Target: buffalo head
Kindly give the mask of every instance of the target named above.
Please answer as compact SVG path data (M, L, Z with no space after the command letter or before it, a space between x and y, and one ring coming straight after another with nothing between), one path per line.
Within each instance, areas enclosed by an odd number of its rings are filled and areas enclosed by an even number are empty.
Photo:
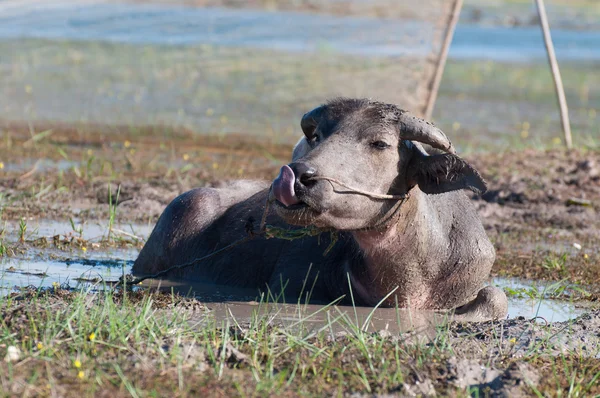
M289 224L329 227L341 230L352 230L372 227L394 204L394 200L374 198L370 196L353 192L331 181L314 178L321 176L331 178L362 191L380 194L401 195L409 193L416 186L426 194L437 194L460 189L469 189L479 194L487 189L485 183L476 170L459 157L454 154L454 147L443 132L431 124L393 105L362 99L341 99L333 100L305 114L300 123L305 136L294 149L293 162L282 167L280 174L273 183L271 196L278 214ZM424 150L421 143L437 149L441 153L430 155Z

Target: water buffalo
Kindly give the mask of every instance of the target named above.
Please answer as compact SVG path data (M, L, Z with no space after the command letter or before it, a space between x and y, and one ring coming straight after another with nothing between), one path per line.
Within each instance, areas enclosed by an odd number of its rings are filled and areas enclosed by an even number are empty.
M508 301L502 290L485 284L495 258L495 251L470 200L462 190L468 189L480 194L486 190L485 183L476 170L455 154L452 144L441 130L395 106L366 99L339 98L328 102L304 115L300 123L305 136L294 149L292 163L283 166L273 184L257 181L236 181L219 188L200 188L184 193L172 201L164 211L134 265L134 274L151 274L214 252L247 235L250 223L261 221L266 199L272 200L267 224L291 229L309 226L337 230L339 238L333 245L329 233L295 240L256 238L170 276L231 286L256 288L295 298L310 293L312 300L329 301L344 296L344 301L366 306L383 305L418 309L453 310L457 319L477 321L506 317ZM422 144L434 149L426 153Z

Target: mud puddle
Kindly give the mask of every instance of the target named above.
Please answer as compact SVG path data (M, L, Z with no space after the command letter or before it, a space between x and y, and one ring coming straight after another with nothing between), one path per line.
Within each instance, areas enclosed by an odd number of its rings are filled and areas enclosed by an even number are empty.
M4 163L3 170L7 172L29 172L33 170L37 172L62 171L68 170L79 166L81 162L63 159L58 160L46 159L41 159L25 158L27 159L22 159L13 163L11 162Z
M115 249L110 251L94 253L81 257L71 257L67 255L55 255L51 258L44 258L38 254L29 255L25 258L7 258L0 260L0 294L5 294L23 287L45 288L52 287L57 287L83 289L101 289L117 281L125 273L129 272L138 253L137 249Z
M584 301L572 301L556 299L551 298L554 295L561 294L564 290L572 287L563 282L545 282L526 280L515 278L502 278L498 277L493 279L492 284L499 287L503 288L507 295L509 300L509 310L508 317L511 318L523 317L528 319L532 319L536 318L543 322L563 322L578 317L587 311L592 303Z
M47 220L35 220L22 218L20 221L7 221L0 225L0 230L4 230L4 238L5 242L12 243L20 241L35 241L43 238L50 239L58 236L65 238L78 238L83 244L88 242L92 249L94 244L109 237L109 231L112 238L122 237L137 241L142 241L146 239L152 231L153 224L125 223L116 223L111 226L108 219L104 222L98 221L88 221L77 218L73 218L67 222L63 221Z
M206 283L189 283L167 280L146 280L142 286L149 288L157 288L163 291L172 291L185 296L193 296L208 306L212 316L203 321L248 323L257 317L270 317L275 321L290 325L301 324L318 330L333 323L336 331L354 328L369 330L388 330L395 333L410 330L432 330L437 326L444 323L447 317L443 314L427 311L418 312L385 308L374 309L366 307L331 306L324 304L284 303L273 303L274 298L259 294L255 289L234 288ZM63 254L44 259L41 253L30 253L27 257L3 259L0 263L0 293L6 294L20 287L50 287L59 286L81 289L102 289L107 284L115 282L124 274L129 274L139 249L131 248L96 252L81 256L80 252L71 256ZM577 317L590 309L590 303L580 301L574 302L550 298L557 288L556 284L503 278L495 278L491 284L504 288L509 298L509 318L537 319L541 322L563 322Z
M244 302L230 302L207 304L210 314L203 320L232 325L239 324L249 324L258 319L265 318L289 327L303 327L313 332L330 331L332 335L339 332L351 332L357 330L397 334L411 331L430 336L435 336L437 328L447 323L450 315L432 311L418 311L403 309L342 306L265 303L256 301ZM541 300L509 299L509 319L524 318L528 320L536 318L537 323L564 322L574 319L587 312L587 308L577 306L572 302L545 299Z
M206 304L211 313L208 319L219 323L246 324L261 317L270 318L287 326L295 326L300 325L314 331L329 328L334 332L349 331L356 328L369 331L388 331L392 333L406 332L412 330L427 334L435 334L435 328L445 323L449 317L445 314L432 311L412 311L403 309L342 306L332 306L325 304L307 304L296 302L285 304L269 302L269 297L261 296L253 289L237 289L200 283L192 284L162 280L164 281L150 281L147 285L167 291L171 290L186 295L192 295ZM580 301L576 302L548 298L539 293L538 297L517 297L509 295L508 319L518 318L535 319L541 323L552 322L563 322L576 318L589 310L590 303ZM538 292L544 289L534 281L510 280L500 278L492 280L492 284L502 287L511 285Z
M71 222L61 222L49 220L26 220L5 223L5 242L12 242L18 246L21 234L26 238L21 250L14 256L0 258L0 293L5 294L23 287L55 287L59 286L81 289L101 289L108 283L116 282L123 274L129 274L141 244L150 234L152 225L134 224L115 224L112 228L113 242L121 242L113 247L106 246L108 224L100 222L86 222L76 219ZM275 303L274 297L262 296L254 289L240 289L206 283L188 283L166 280L158 281L146 280L144 287L176 292L185 296L192 296L209 306L211 315L204 321L248 323L258 316L265 316L288 325L303 324L318 329L334 323L337 331L356 327L368 330L388 330L393 333L414 329L430 330L446 320L445 314L423 311L418 313L402 310L380 308L375 310L362 307L329 306L325 303L309 304L292 302L287 304ZM589 302L564 300L569 289L578 289L564 282L543 282L510 278L494 278L491 283L504 289L509 299L509 318L536 319L540 322L558 322L570 320L586 312L590 306ZM56 241L56 237L62 242L77 241L76 245L55 246L37 245L43 239L49 242Z
M206 283L192 283L168 280L145 280L142 287L167 291L172 291L184 296L192 296L207 305L212 316L204 321L248 323L257 317L271 317L275 321L290 325L301 324L317 330L333 323L336 331L356 327L367 330L388 330L395 333L416 329L429 330L445 322L447 317L443 314L427 311L418 312L385 308L374 309L367 307L329 306L325 303L307 304L300 302L274 303L275 298L260 293L255 289L234 288ZM81 254L80 249L67 252L32 249L24 256L11 257L0 260L0 293L5 294L23 287L62 287L99 290L117 281L122 275L131 273L131 269L138 252L138 248L118 248ZM546 283L509 278L494 278L491 283L504 289L509 299L509 318L536 319L540 322L561 322L575 318L589 310L591 303L583 301L571 301L553 298L559 290L568 287L557 283Z
M26 287L44 288L51 287L65 287L83 289L91 288L100 289L107 283L115 282L125 273L130 273L133 262L138 254L140 245L150 234L152 225L115 223L112 227L108 223L96 222L89 222L74 218L69 222L49 220L31 220L23 219L19 221L4 222L1 227L4 232L0 242L11 255L0 256L0 294L5 294L19 288Z

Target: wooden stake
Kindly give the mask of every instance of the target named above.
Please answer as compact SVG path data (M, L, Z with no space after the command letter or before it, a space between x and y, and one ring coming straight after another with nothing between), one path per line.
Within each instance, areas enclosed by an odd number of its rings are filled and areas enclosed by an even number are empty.
M572 140L569 117L567 104L559 68L554 49L547 17L545 6L543 0L535 0L540 20L540 24L542 29L549 62L550 64L553 77L558 100L566 147L570 150L572 147Z
M442 45L440 56L436 68L430 91L424 113L424 118L429 121L431 118L438 93L450 46L452 41L455 28L459 18L463 3L463 0L456 0L453 7L447 26L446 33Z

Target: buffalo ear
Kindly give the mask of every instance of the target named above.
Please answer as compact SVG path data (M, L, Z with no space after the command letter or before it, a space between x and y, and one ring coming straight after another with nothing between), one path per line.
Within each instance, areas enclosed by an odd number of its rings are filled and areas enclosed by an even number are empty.
M468 189L479 195L483 193L487 190L487 185L481 176L474 168L461 158L453 154L439 154L429 156L415 150L414 155L408 165L407 174L408 181L411 186L416 184L424 192L428 194L437 194L462 189Z
M302 128L303 132L307 139L312 140L314 136L315 131L322 117L325 106L320 106L305 114L303 116L300 123Z

